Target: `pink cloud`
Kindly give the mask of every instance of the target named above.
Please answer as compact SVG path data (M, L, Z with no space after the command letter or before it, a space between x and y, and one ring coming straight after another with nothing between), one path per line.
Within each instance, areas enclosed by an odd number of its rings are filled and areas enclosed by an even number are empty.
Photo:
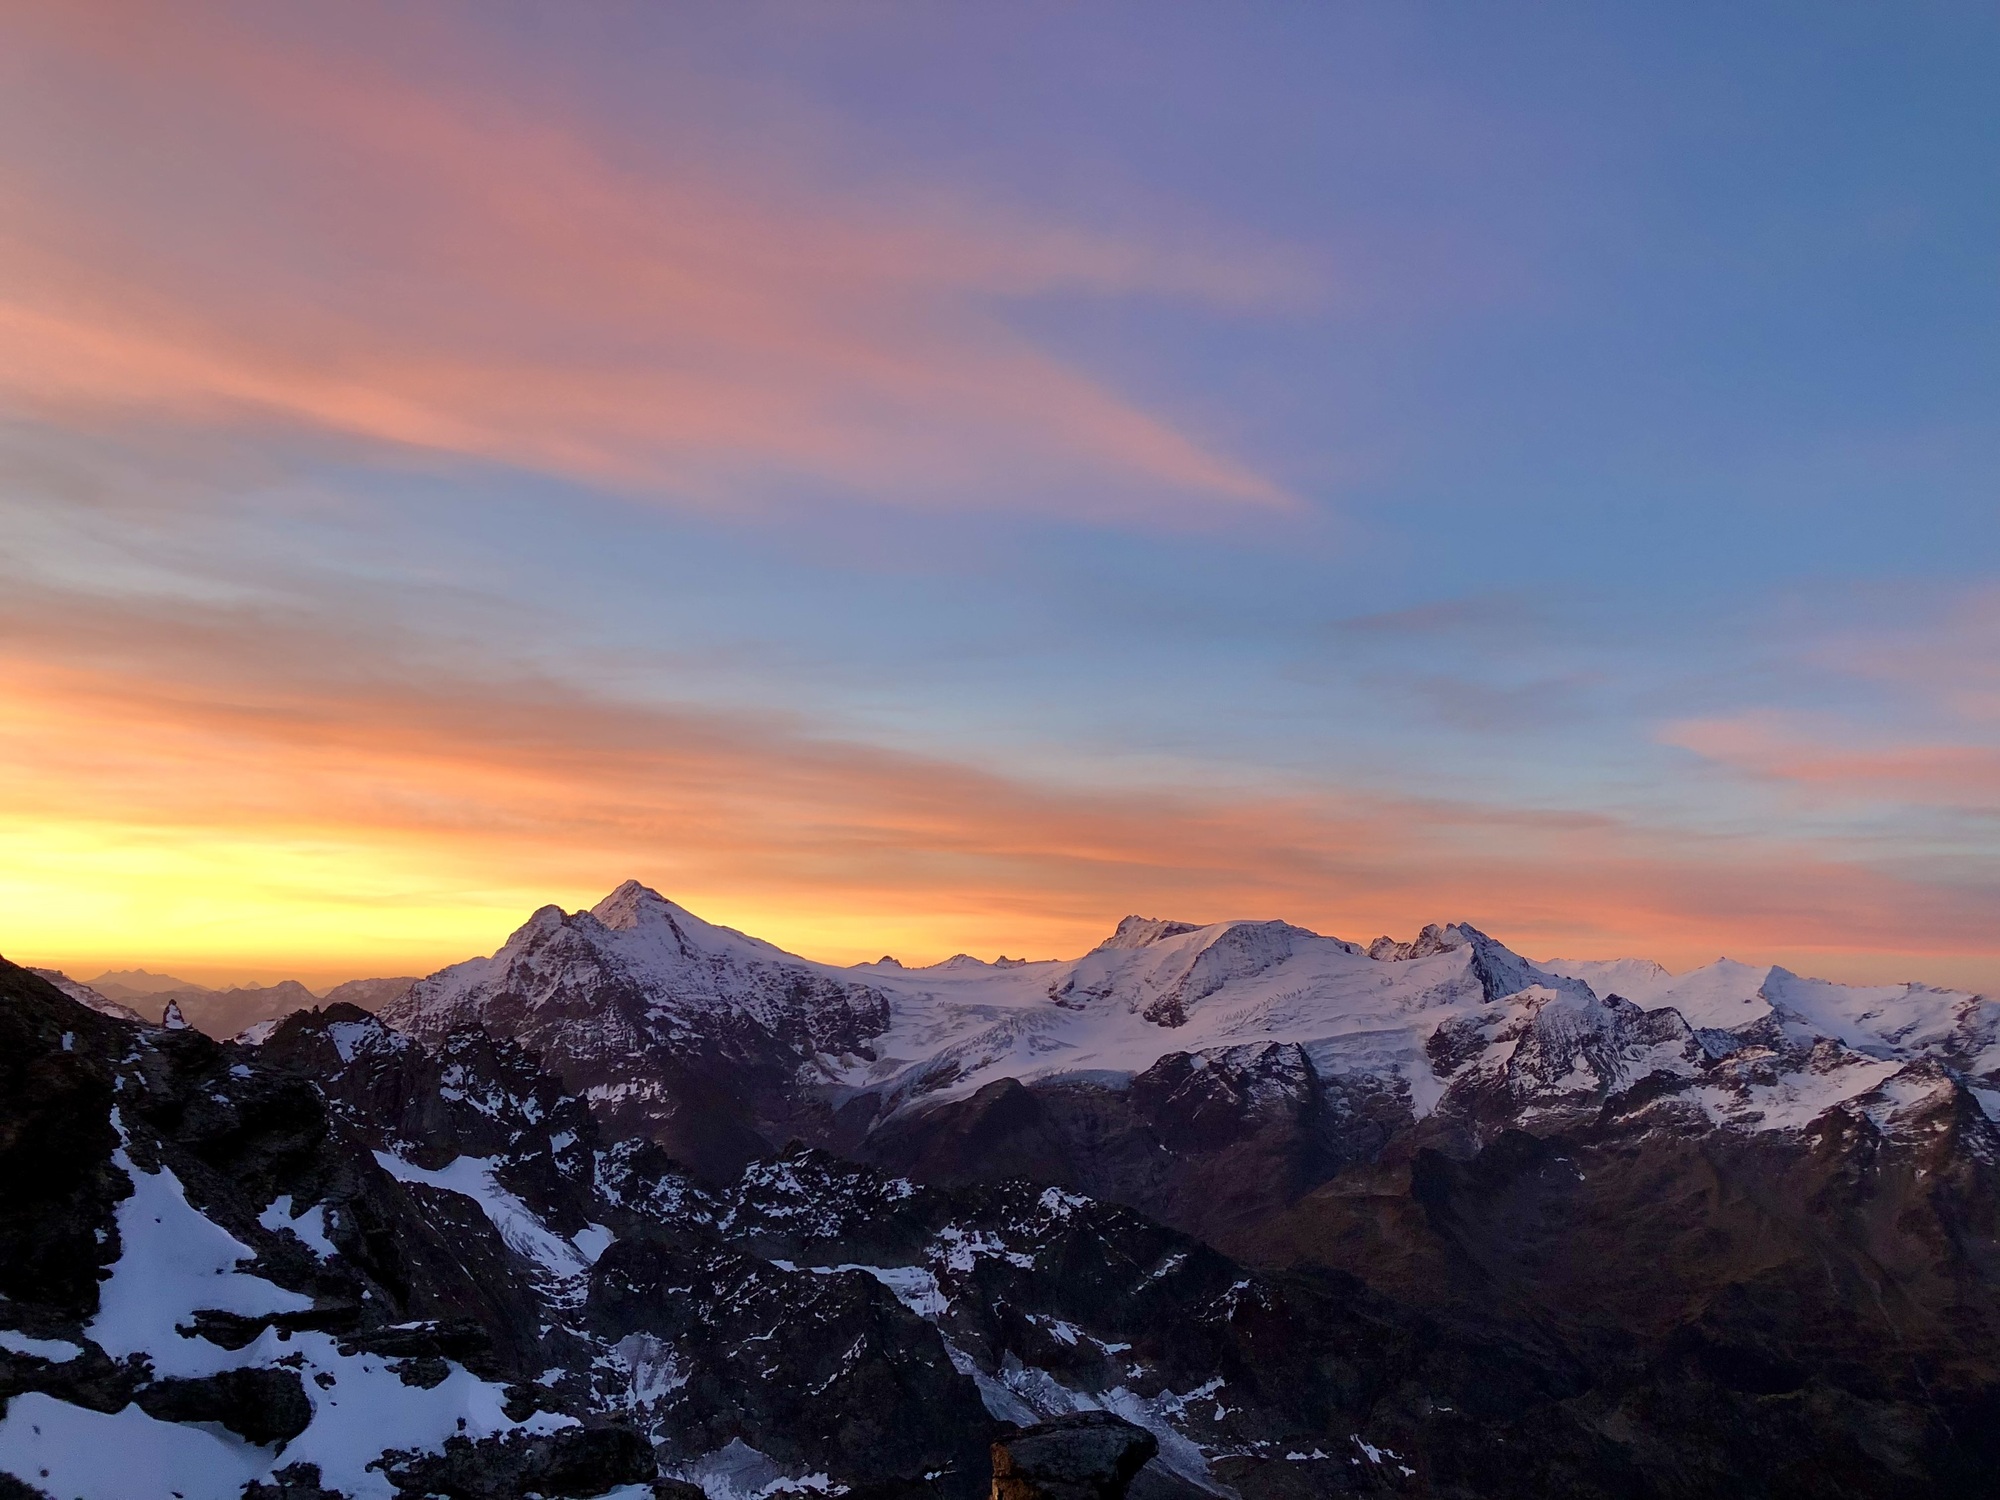
M1932 742L1885 739L1879 732L1835 721L1765 710L1733 716L1684 721L1667 727L1663 739L1715 762L1755 776L1842 797L1906 802L1920 805L2000 810L2000 748L1974 743Z
M2000 724L2000 587L1988 586L1956 599L1938 618L1922 620L1900 629L1839 636L1814 655L1819 662L1861 677L1912 691L1945 713L1973 724Z
M1199 517L1292 505L1280 485L1010 330L1001 303L1042 293L1154 294L1240 306L1312 292L1296 263L1269 251L1180 250L1037 221L937 192L836 200L703 140L608 144L578 118L552 120L510 106L505 77L420 87L387 69L396 14L383 13L376 55L320 54L248 29L259 13L59 6L25 30L16 78L80 171L0 159L0 400L58 420L85 424L143 415L199 425L274 421L556 473L686 504L732 507L805 479L904 504L1047 508L1100 518ZM163 178L134 180L120 154L142 139Z

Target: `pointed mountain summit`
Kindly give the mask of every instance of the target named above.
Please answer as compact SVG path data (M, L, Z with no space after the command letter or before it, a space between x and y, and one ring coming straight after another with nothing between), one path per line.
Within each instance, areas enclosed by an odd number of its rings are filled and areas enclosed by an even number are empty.
M540 908L492 957L467 961L419 981L382 1011L386 1021L419 1036L471 1021L514 1034L611 1015L640 1030L685 1034L704 1016L745 1046L752 1040L742 1028L763 1029L779 1047L807 1052L847 1052L886 1021L883 1004L866 985L828 978L828 971L762 940L703 920L635 880L628 880L587 911L568 913L553 905Z
M609 931L625 933L649 932L670 938L683 956L727 953L799 963L803 962L775 945L729 928L707 922L638 881L629 878L591 908L588 914Z
M588 1096L614 1128L657 1140L684 1161L720 1172L733 1170L767 1149L757 1119L790 1120L783 1089L796 1076L844 1059L872 1059L869 1043L889 1025L889 1002L878 988L731 929L706 922L637 881L627 880L589 910L569 913L553 905L540 908L491 957L469 960L419 981L380 1012L385 1022L419 1039L437 1039L470 1025L521 1042L559 1071L568 1086Z

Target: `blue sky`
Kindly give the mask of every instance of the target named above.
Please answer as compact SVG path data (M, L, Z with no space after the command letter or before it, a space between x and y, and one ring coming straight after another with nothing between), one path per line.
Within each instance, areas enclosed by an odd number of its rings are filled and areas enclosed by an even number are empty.
M632 873L703 911L824 956L1081 946L1120 915L1280 915L1352 937L1463 916L1534 952L1776 959L1842 977L2000 978L2000 432L2000 19L1981 7L909 6L291 11L56 8L24 19L0 85L1 268L0 515L15 774L12 954L331 974L461 957L545 898L581 902Z

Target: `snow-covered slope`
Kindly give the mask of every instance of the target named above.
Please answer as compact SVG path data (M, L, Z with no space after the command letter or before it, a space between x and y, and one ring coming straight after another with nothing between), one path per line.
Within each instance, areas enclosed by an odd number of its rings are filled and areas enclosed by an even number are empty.
M1822 1038L1879 1060L1939 1059L1974 1075L1986 1075L1999 1066L2000 1010L1982 996L1912 983L1881 986L1853 986L1804 977L1778 966L1759 968L1724 958L1677 976L1645 960L1621 960L1598 963L1554 960L1542 967L1584 979L1600 997L1621 996L1651 1009L1672 1007L1694 1027L1742 1033L1768 1020L1789 1043L1808 1046Z
M1600 998L1615 994L1643 1005L1650 1005L1655 996L1674 982L1674 975L1663 966L1649 959L1626 958L1611 960L1583 960L1553 959L1540 961L1539 966L1547 972L1583 980Z
M1421 957L1377 961L1354 944L1279 922L1229 922L1199 926L1130 917L1099 947L1079 959L1003 967L961 962L933 969L862 969L890 998L891 1024L876 1043L877 1059L828 1070L845 1089L880 1094L891 1106L963 1097L996 1080L1123 1079L1143 1072L1171 1053L1221 1053L1246 1046L1297 1045L1322 1075L1363 1074L1394 1080L1420 1115L1436 1104L1442 1086L1425 1055L1426 1042L1441 1024L1516 993L1595 1004L1586 985L1540 972L1469 926L1430 930L1435 941Z
M401 1185L326 1119L316 1086L283 1067L262 1067L186 1028L171 1030L92 1013L33 977L0 963L0 1317L0 1473L5 1494L84 1500L234 1500L247 1493L380 1500L438 1489L432 1473L460 1451L496 1473L533 1447L585 1460L608 1442L556 1401L524 1401L537 1309L501 1233L436 1190ZM654 1471L642 1440L614 1435L634 1480Z

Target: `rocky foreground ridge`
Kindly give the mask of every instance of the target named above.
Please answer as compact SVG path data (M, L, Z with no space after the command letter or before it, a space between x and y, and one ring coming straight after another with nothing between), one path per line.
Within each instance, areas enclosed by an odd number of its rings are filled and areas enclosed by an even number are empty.
M700 919L631 883L587 913L538 912L498 954L431 975L381 1013L323 1004L233 1044L96 1010L25 970L0 969L0 1431L0 1496L649 1495L697 1485L713 1500L842 1493L963 1496L1038 1483L1032 1442L996 1458L992 1445L1046 1419L1112 1413L1120 1464L1135 1495L1872 1496L1988 1494L2000 1457L2000 1049L1989 1001L1915 986L1865 991L1724 964L1677 978L1646 964L1534 964L1463 925L1363 947L1282 924L1128 921L1091 955L1057 963L819 966Z

